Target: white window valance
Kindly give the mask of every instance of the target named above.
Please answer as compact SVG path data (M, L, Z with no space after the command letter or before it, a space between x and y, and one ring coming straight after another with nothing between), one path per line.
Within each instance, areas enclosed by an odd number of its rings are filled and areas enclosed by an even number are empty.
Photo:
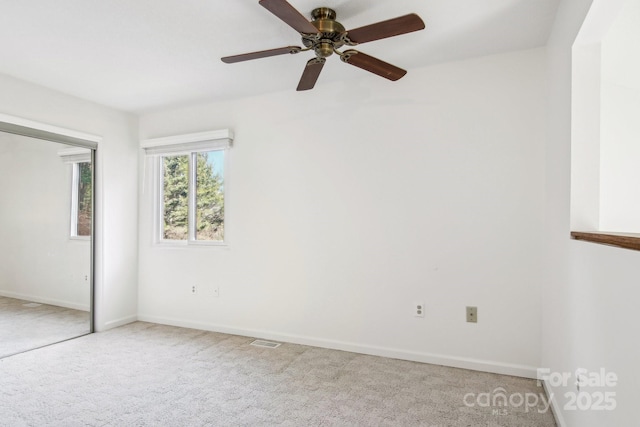
M64 163L74 163L91 162L91 150L87 148L82 148L78 147L76 148L70 148L61 150L57 153L61 158Z
M143 140L141 146L147 155L158 155L175 154L226 149L230 147L233 141L233 135L232 131L228 129L220 130L180 135L158 138Z

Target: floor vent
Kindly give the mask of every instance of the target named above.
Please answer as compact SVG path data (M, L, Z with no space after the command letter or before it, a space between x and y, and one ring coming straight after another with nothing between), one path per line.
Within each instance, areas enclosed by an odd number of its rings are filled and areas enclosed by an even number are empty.
M254 340L254 341L250 343L250 345L259 347L272 348L276 348L278 347L282 344L280 343L262 340Z
M25 307L33 308L41 306L43 304L31 302L30 303L26 303L22 305Z

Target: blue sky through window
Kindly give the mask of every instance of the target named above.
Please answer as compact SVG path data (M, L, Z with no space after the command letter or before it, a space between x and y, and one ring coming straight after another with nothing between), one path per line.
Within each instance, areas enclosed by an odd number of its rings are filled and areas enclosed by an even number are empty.
M217 150L208 152L207 161L211 166L212 164L214 174L224 178L224 150Z

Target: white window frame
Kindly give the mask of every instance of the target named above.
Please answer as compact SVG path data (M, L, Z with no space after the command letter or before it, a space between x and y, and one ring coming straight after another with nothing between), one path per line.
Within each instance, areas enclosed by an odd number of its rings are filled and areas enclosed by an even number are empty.
M91 163L91 150L84 148L70 148L68 149L61 150L57 153L65 163L71 164L72 168L71 191L70 225L70 239L87 241L91 239L91 236L81 236L77 234L78 220L78 195L79 173L79 163Z
M229 245L229 179L230 149L233 139L233 134L229 129L174 136L144 140L141 144L147 157L150 157L153 162L153 178L154 186L153 209L154 214L153 227L154 244L168 246L217 246L224 247ZM196 199L196 169L193 165L198 153L210 151L224 151L224 241L218 241L196 240L195 231ZM162 157L188 155L189 159L188 227L188 238L184 240L176 240L164 239L164 219L163 215L164 207L163 181L164 175Z

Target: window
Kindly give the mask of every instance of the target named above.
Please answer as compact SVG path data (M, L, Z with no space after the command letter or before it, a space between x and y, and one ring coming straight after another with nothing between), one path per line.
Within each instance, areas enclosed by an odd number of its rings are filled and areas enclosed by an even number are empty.
M61 150L58 153L63 162L71 166L70 217L70 238L84 240L90 239L92 230L93 194L93 170L91 160L91 149L75 147Z
M141 143L147 155L155 160L155 206L156 216L154 236L157 243L192 244L206 244L213 245L226 244L228 240L226 223L227 219L227 211L226 196L228 191L227 176L228 153L231 142L231 133L226 130L148 140Z
M92 212L92 170L90 162L73 162L72 196L71 217L71 237L87 237L91 236Z
M224 202L224 149L204 152L194 152L184 155L178 155L160 156L162 174L161 192L162 240L183 240L224 242L224 221L225 217Z

